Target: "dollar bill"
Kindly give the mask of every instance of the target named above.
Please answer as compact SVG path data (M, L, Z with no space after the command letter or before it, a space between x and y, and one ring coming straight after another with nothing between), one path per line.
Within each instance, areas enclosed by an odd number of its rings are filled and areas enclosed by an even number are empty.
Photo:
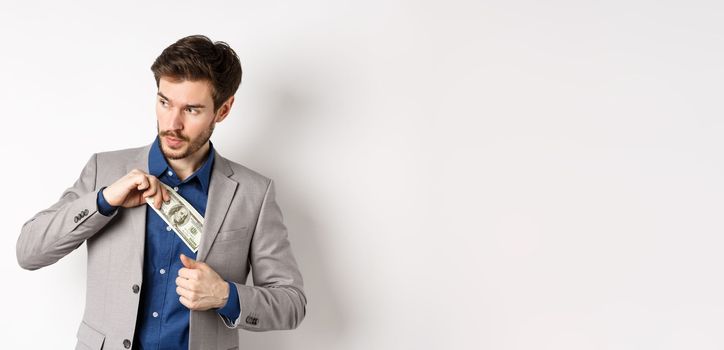
M186 244L190 250L196 253L200 244L203 226L204 222L204 218L196 211L194 207L168 185L161 183L166 189L170 197L169 201L163 202L160 209L155 208L153 197L145 198L148 204L175 232L182 240Z

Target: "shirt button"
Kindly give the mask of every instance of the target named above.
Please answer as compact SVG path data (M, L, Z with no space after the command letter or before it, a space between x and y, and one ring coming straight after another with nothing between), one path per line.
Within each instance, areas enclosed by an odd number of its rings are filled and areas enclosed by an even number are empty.
M177 187L172 188L175 190L173 191L177 191L180 189Z
M161 274L165 274L166 272L166 270L164 269L160 269L159 273Z
M129 348L131 347L131 344L130 340L126 339L124 339L123 342L124 347L128 349Z
M172 171L168 171L167 173L170 177L171 175L172 177L173 173Z
M169 226L167 226L166 229L167 231L171 231L173 229Z
M153 312L152 315L154 318L158 317L159 314L157 312Z
M140 289L140 287L136 284L135 283L132 287L133 294L134 292L135 294L139 293Z

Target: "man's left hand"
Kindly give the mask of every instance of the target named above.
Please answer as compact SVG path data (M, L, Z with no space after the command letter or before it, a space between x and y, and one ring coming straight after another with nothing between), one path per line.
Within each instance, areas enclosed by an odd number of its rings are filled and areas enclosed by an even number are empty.
M225 306L229 295L229 284L224 280L206 263L197 261L181 254L180 258L184 267L180 269L176 281L176 292L180 296L179 301L190 310L202 311Z

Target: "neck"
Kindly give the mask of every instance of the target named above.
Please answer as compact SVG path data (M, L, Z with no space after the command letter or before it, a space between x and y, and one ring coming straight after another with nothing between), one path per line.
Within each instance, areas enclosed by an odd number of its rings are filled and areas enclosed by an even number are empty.
M168 164L182 181L188 177L201 167L209 153L210 145L208 140L198 151L184 158L178 159L167 159Z

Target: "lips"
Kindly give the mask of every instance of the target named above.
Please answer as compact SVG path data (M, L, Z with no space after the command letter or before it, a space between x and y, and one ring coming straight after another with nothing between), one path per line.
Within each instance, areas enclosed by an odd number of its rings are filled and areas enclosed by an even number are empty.
M167 136L166 135L166 140L169 145L169 146L173 147L181 145L184 141L179 139L174 138Z

